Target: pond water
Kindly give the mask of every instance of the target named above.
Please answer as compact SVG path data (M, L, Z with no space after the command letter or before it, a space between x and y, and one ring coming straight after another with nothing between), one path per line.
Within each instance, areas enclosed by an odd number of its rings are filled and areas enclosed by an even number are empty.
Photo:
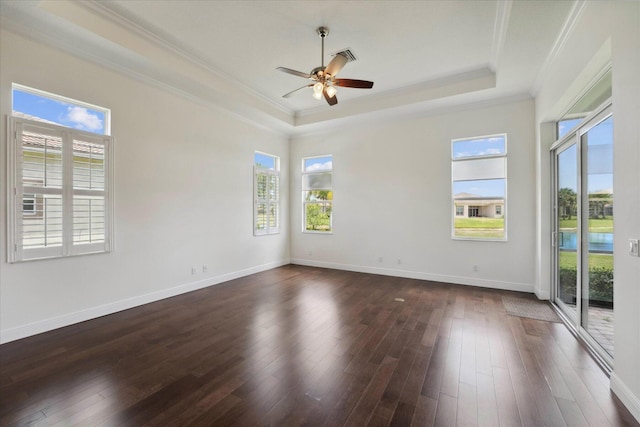
M588 244L590 252L594 252L613 253L613 233L588 233ZM577 237L576 232L570 231L561 231L558 238L560 250L576 250L577 246Z

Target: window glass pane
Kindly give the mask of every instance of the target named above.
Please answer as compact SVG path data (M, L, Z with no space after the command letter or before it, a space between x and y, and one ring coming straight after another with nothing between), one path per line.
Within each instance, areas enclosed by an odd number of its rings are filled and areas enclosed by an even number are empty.
M452 155L453 159L460 159L465 158L486 156L501 155L506 153L506 144L505 137L501 135L488 137L462 140L454 140L452 146Z
M308 158L304 159L304 172L325 171L332 170L332 156L324 156L322 157Z
M557 124L557 128L558 140L566 135L580 123L605 101L612 96L612 77L610 69L581 97L561 119Z
M504 215L506 179L500 179L496 180L482 180L460 181L453 183L453 195L455 212L454 225L454 237L486 239L505 239Z
M331 189L332 185L332 172L326 172L324 173L319 173L307 174L303 175L303 190L329 189Z
M496 158L475 159L471 160L457 161L452 162L452 177L453 181L473 180L478 180L498 178L504 178L506 175L506 157L498 157Z
M263 153L255 152L254 157L254 162L255 166L262 168L273 170L277 170L276 157L268 155Z
M307 231L330 232L331 230L331 220L332 202L330 201L325 200L317 202L309 202L305 203L305 215L306 221L305 228Z
M14 88L12 93L13 95L13 115L33 120L41 121L99 134L105 134L105 126L106 112L89 108L83 105L66 102L60 99L56 99Z
M584 119L582 118L576 118L572 119L562 120L557 123L558 140L567 134Z

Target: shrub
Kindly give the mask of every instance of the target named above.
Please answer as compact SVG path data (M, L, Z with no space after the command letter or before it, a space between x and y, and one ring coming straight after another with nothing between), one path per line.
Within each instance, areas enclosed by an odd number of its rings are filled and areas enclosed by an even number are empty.
M594 267L589 270L589 295L590 301L597 303L599 302L609 306L613 301L613 270L605 267ZM559 281L560 285L559 296L563 301L568 302L575 296L576 289L577 273L576 268L567 268L561 267L559 270Z

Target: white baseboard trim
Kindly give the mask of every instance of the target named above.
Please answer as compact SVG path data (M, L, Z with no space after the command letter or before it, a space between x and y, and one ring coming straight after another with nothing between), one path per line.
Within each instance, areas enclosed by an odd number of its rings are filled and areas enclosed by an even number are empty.
M640 397L636 396L616 374L615 371L611 373L610 380L610 388L616 395L639 423L640 421Z
M551 296L549 291L545 290L536 289L535 288L534 293L539 300L550 300L550 298Z
M171 297L222 283L238 278L290 264L288 259L252 267L245 269L175 286L170 288L117 301L52 318L8 329L0 330L0 344L2 344L74 324L93 319Z
M343 264L303 259L292 259L291 264L342 270L366 273L415 279L482 287L531 293L533 293L533 285L521 283L498 281L475 278L456 276L435 274L406 270L381 268L347 264Z

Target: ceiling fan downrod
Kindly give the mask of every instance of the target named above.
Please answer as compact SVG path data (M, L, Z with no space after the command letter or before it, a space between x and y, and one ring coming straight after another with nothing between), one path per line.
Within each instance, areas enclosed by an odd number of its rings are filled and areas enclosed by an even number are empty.
M317 32L321 39L321 68L324 69L324 41L325 37L329 34L329 29L326 27L319 27L318 29L317 27Z

